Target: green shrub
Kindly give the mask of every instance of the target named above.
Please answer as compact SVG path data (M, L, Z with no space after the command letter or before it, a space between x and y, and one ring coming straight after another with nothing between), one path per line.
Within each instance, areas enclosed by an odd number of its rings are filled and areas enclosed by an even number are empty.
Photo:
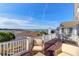
M3 42L13 40L15 39L15 35L13 33L9 32L0 32L0 42Z

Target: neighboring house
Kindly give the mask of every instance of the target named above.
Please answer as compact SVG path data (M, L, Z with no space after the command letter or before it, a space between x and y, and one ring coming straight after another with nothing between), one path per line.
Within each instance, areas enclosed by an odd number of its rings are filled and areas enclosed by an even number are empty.
M74 20L72 21L67 22L63 22L60 24L59 33L64 35L68 37L68 40L75 41L78 43L79 43L79 4L74 4Z

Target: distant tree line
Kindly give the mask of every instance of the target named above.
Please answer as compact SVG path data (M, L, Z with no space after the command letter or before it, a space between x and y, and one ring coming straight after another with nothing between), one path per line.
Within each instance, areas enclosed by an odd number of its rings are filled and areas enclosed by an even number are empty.
M49 34L47 32L43 31L40 32L36 35L38 36L42 36L44 34L45 35Z
M0 32L0 42L10 41L15 39L15 35L13 33L9 32Z

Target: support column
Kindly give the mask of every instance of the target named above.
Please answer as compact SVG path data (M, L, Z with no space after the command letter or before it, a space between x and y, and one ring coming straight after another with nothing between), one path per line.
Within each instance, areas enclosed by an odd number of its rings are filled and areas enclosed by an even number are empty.
M48 28L48 33L50 36L51 32L51 28Z
M71 36L73 40L77 41L78 40L77 29L75 26L72 33L72 36Z
M60 39L62 39L62 27L59 28Z
M59 34L62 34L62 27L60 27L59 30Z
M68 33L68 29L66 27L65 30L66 36Z
M48 31L48 39L51 40L51 28L49 26Z
M79 45L79 41L77 31L77 27L75 27L74 31L75 39L76 43L77 41L78 47Z

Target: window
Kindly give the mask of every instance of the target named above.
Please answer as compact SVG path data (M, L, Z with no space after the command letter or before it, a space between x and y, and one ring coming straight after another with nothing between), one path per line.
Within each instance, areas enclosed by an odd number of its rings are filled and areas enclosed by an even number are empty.
M62 28L62 33L64 33L64 28Z
M71 36L73 28L69 28L69 31L68 36Z
M79 37L79 23L77 26L77 33Z

